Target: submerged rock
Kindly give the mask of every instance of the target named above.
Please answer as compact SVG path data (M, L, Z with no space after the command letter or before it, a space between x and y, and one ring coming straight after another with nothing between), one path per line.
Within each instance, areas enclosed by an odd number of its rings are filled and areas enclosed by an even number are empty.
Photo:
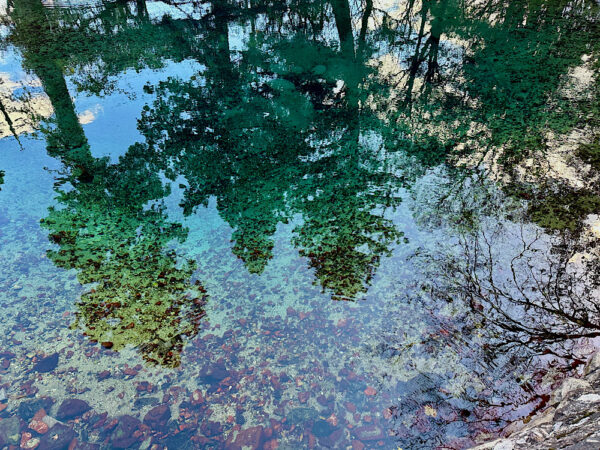
M154 397L143 397L136 399L134 402L134 407L137 408L142 408L146 406L152 406L157 405L160 401L158 398Z
M44 357L38 361L34 364L33 370L41 373L45 373L53 371L57 366L59 361L59 357L58 353L54 353L45 357Z
M369 386L364 391L367 396L372 396L376 395L377 392L373 387Z
M378 440L385 438L383 431L378 426L374 425L366 425L356 428L354 431L355 436L361 441L365 441Z
M72 450L98 450L101 448L100 445L94 443L82 442L77 442L74 446Z
M19 419L16 417L12 417L7 419L0 421L0 447L7 445L16 445L19 443L20 425Z
M97 376L98 381L102 381L111 377L111 373L109 370L105 370L98 373Z
M72 429L65 425L57 422L40 440L40 444L37 450L63 450L67 449L72 441L76 437L76 433Z
M87 402L77 399L67 399L62 402L59 408L56 417L60 420L68 420L80 416L86 412L91 409Z
M32 449L36 448L39 444L40 443L40 439L38 438L34 438L32 434L28 432L24 432L21 437L20 446L21 449Z
M300 392L298 395L299 402L303 404L307 402L310 397L310 392L308 391L304 391L306 392Z
M245 424L246 420L243 414L243 411L241 410L237 410L235 416L235 420L236 424L240 425L240 426Z
M204 370L200 375L200 379L202 383L211 385L216 384L230 376L230 372L226 369L224 365L219 365L219 364L214 367Z
M18 406L17 413L19 417L26 421L31 420L34 416L40 409L49 410L53 403L52 399L46 398L37 398L39 399L28 400L24 401Z
M234 443L236 447L243 448L250 448L254 450L260 448L261 443L263 439L264 428L260 425L240 431L237 436Z
M337 428L333 426L325 420L320 419L314 422L312 429L312 433L317 437L323 437L331 435Z
M127 415L125 415L120 418L116 427L111 436L111 443L114 448L127 448L134 444L139 439L133 435L138 430L141 423L137 418Z
M162 404L151 409L145 416L143 420L143 423L153 429L161 429L165 428L167 424L171 417L171 411L168 405Z
M44 409L40 409L34 416L29 425L29 429L33 430L39 434L44 434L49 431L50 428L48 424L43 420L46 415L46 411Z
M204 422L201 426L200 430L206 437L211 437L219 435L222 431L222 429L221 425L217 422L212 421L208 420L210 421Z
M202 393L203 392L198 389L196 389L191 395L191 401L192 405L198 405L204 403L204 398Z
M319 412L312 408L303 408L302 407L291 410L287 416L288 421L292 424L297 424L312 420L319 416Z
M179 433L168 437L161 441L161 444L165 445L167 449L188 450L192 450L198 447L191 440L195 433L194 430L185 430Z

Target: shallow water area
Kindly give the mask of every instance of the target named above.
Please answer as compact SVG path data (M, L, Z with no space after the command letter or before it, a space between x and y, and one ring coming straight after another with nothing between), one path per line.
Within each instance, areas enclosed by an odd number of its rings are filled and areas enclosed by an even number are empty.
M599 344L598 189L597 66L598 4L542 2L512 9L502 4L460 6L454 2L294 2L54 2L12 0L0 12L0 310L0 447L43 448L466 448L545 407L555 383L578 370Z

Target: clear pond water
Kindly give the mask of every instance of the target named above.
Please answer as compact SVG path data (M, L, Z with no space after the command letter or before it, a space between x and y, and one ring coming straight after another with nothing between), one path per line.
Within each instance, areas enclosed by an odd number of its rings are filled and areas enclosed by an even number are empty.
M223 448L463 449L544 407L555 384L577 370L599 343L600 136L598 3L591 1L494 2L347 0L316 1L112 2L11 0L0 7L0 448Z

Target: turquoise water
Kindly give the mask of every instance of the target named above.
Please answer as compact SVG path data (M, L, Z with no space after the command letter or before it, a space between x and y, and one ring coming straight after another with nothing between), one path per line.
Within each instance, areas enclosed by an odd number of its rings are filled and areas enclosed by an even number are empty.
M0 308L0 447L20 443L41 448L260 448L467 448L544 407L556 382L575 372L600 342L598 243L600 236L598 181L598 5L593 2L517 2L470 6L450 1L351 4L347 2L101 2L43 3L36 0L13 0L3 9L0 54Z

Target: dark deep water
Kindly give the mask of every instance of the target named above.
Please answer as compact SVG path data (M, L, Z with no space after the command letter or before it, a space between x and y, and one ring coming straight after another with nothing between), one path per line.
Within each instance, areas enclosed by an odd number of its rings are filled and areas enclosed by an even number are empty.
M467 448L515 420L526 420L546 403L552 388L600 345L600 158L599 5L594 1L521 0L484 2L388 0L156 2L112 2L12 0L0 5L0 444L44 448L329 448Z

